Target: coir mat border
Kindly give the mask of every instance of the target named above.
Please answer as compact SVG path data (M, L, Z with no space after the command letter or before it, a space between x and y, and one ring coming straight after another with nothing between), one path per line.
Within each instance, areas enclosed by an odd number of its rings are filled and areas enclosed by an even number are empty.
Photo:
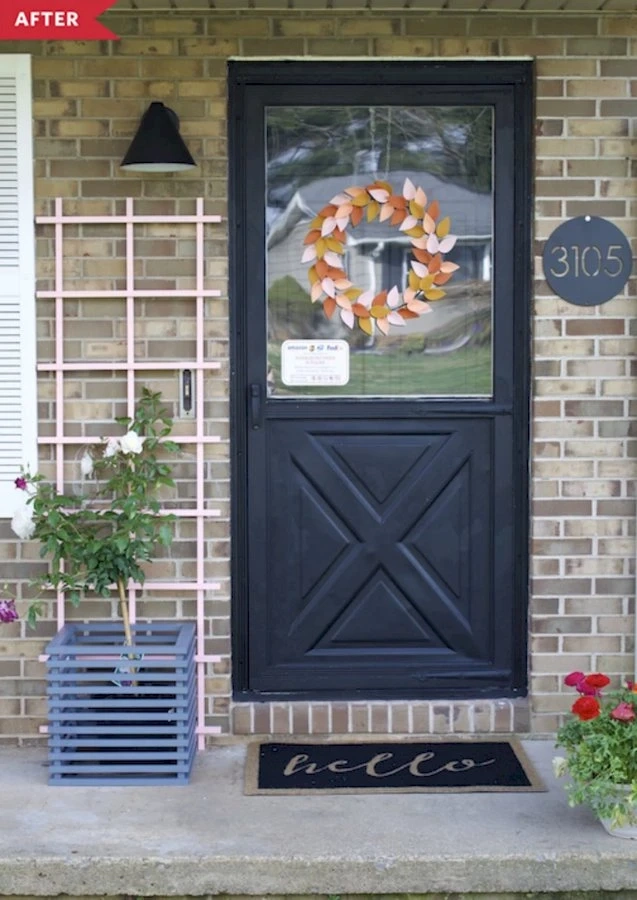
M354 735L325 736L307 735L290 738L274 736L248 743L247 747L244 788L244 795L266 795L273 796L294 794L301 795L330 795L362 793L370 794L415 793L483 793L504 792L508 793L531 792L543 792L547 790L517 737L485 734L464 737L440 735L403 738L386 738L381 735L358 736ZM313 745L319 746L332 745L341 746L371 744L388 746L417 745L428 747L437 744L471 745L484 742L507 745L511 748L529 784L521 786L496 785L428 786L422 784L405 787L363 787L259 788L260 747L266 744L284 744L291 747Z

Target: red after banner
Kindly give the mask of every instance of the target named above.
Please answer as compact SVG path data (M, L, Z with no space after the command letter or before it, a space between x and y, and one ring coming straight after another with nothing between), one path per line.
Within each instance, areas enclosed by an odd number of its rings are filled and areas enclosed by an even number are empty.
M118 36L96 20L98 16L115 4L117 0L38 0L3 0L0 9L0 40L118 40Z

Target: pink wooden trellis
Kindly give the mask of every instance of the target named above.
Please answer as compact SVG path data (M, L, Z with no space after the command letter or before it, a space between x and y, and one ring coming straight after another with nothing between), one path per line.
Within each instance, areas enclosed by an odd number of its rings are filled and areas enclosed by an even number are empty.
M62 198L55 199L55 215L36 217L37 224L54 225L55 267L54 291L37 291L36 299L54 299L55 362L38 364L38 371L55 373L55 432L53 436L39 438L39 444L54 446L57 489L64 490L64 445L90 443L91 438L69 436L64 433L64 375L68 372L125 372L127 377L127 415L133 416L135 404L135 372L140 371L178 371L186 367L195 371L195 435L173 437L180 444L194 444L196 459L196 503L194 508L177 508L169 510L176 516L193 518L196 523L196 578L192 581L147 581L146 586L158 591L196 591L197 628L198 746L203 750L206 734L220 733L218 726L205 726L205 666L220 659L204 653L204 602L206 590L219 590L219 583L206 581L204 575L204 523L207 518L218 516L220 510L206 508L204 498L204 445L220 441L219 437L204 435L204 372L219 369L220 363L204 359L204 298L221 296L221 291L204 288L204 225L223 221L220 215L204 215L204 200L198 197L194 215L165 216L135 215L133 198L126 198L125 215L89 216L64 216ZM126 286L125 290L67 290L63 284L64 225L101 225L125 224ZM147 223L171 225L176 223L193 225L195 229L195 289L141 290L135 288L134 265L134 225ZM115 362L64 362L64 299L91 299L122 298L126 300L126 360ZM136 298L195 298L196 349L194 361L139 361L135 359L134 327ZM136 621L136 598L140 585L131 583L128 587L131 621ZM64 625L64 594L59 594L57 600L57 628Z

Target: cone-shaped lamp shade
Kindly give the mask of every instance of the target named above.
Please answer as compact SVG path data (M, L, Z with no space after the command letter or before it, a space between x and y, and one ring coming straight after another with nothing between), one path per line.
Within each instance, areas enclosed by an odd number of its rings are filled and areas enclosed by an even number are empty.
M175 113L160 102L152 102L142 118L139 128L121 164L121 168L131 171L150 172L173 172L187 170L197 166L179 133L179 122Z

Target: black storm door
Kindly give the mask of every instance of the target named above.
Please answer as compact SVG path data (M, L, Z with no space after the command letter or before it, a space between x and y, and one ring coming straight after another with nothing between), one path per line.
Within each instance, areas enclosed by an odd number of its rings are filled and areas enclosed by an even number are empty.
M233 457L233 633L235 692L240 697L336 698L473 697L513 696L526 689L528 360L528 299L530 272L530 137L532 69L527 63L425 63L369 63L309 62L232 63L230 68Z

